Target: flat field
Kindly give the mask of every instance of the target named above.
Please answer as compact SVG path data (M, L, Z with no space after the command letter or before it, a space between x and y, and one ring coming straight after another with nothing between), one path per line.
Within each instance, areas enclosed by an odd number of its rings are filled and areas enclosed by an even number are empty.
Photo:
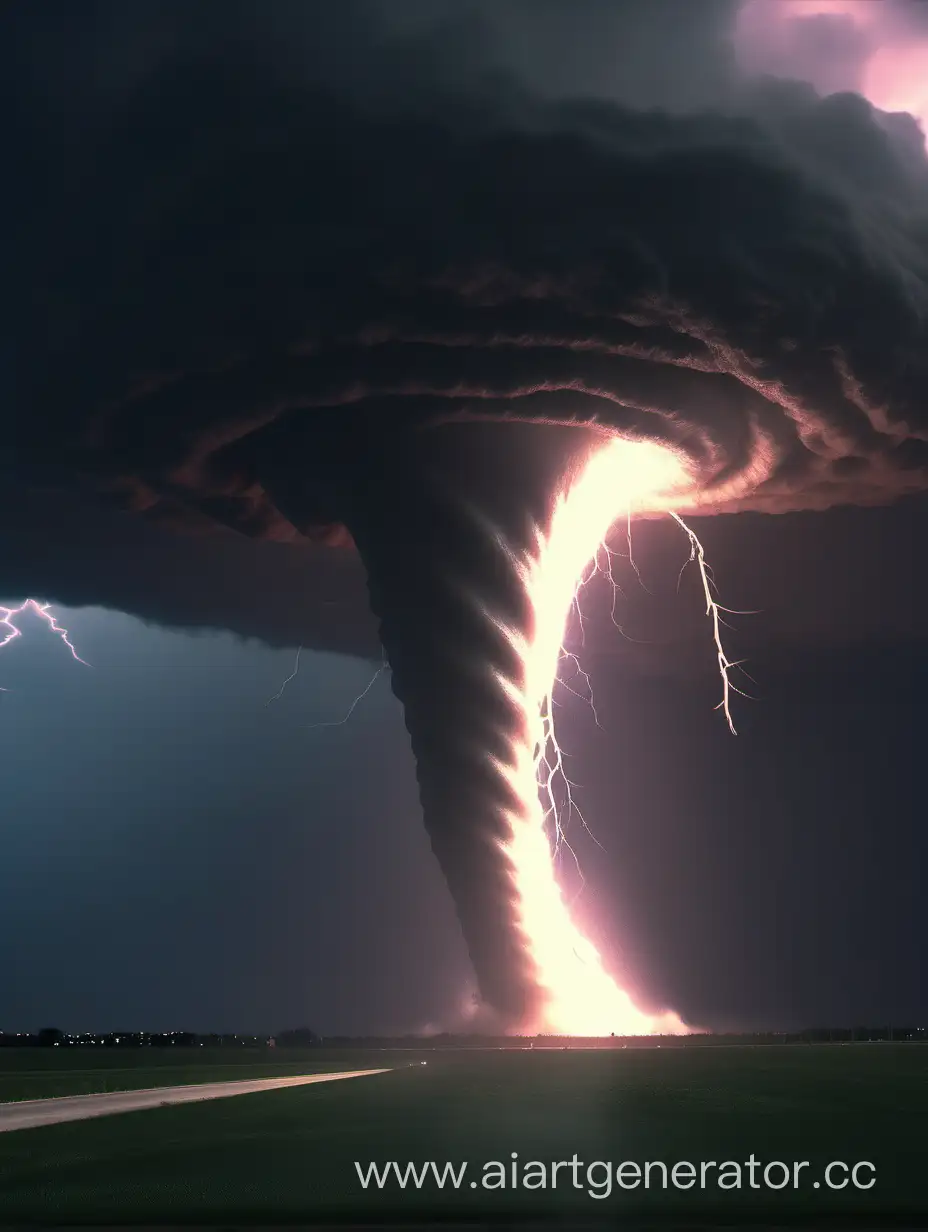
M191 1080L342 1069L395 1065L387 1074L0 1135L0 1219L10 1223L244 1224L322 1221L458 1220L515 1217L650 1222L799 1224L838 1220L838 1226L923 1226L928 1207L924 1122L928 1082L928 1047L917 1044L545 1051L326 1052L255 1058L190 1063ZM360 1183L357 1168L390 1163L468 1165L459 1183ZM697 1179L691 1188L663 1187L661 1169L652 1169L649 1186L624 1189L615 1183L615 1166L621 1162L694 1163ZM873 1164L859 1176L873 1187L830 1189L823 1179L831 1161ZM798 1188L765 1189L762 1168L772 1161L805 1162ZM745 1165L752 1154L759 1162L754 1190L745 1166L741 1188L720 1190L714 1166L730 1160ZM546 1165L546 1188L525 1188L523 1169L531 1160ZM561 1169L552 1188L552 1162L580 1159L577 1173ZM37 1061L65 1077L71 1058ZM505 1188L484 1187L502 1174L487 1161L505 1166ZM155 1067L172 1085L180 1079L166 1062ZM702 1163L711 1164L705 1189L697 1178ZM605 1163L611 1164L611 1193L605 1181ZM114 1052L113 1066L131 1064ZM149 1058L139 1060L150 1082ZM510 1183L514 1162L520 1184Z

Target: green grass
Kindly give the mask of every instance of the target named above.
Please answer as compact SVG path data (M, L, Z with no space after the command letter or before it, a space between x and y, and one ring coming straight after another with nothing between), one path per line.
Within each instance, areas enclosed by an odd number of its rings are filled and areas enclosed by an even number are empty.
M306 1222L325 1219L479 1218L489 1216L707 1219L738 1223L866 1218L876 1227L928 1212L924 1166L928 1049L921 1045L883 1045L546 1052L424 1053L428 1066L409 1065L414 1054L319 1053L318 1062L336 1069L395 1063L403 1067L383 1075L0 1135L0 1217L9 1222L186 1223ZM802 1191L618 1190L601 1202L570 1186L570 1175L562 1172L556 1191L470 1189L485 1160L509 1161L514 1150L522 1161L568 1159L693 1161L810 1160ZM469 1161L468 1181L458 1190L362 1190L355 1161ZM875 1163L877 1184L868 1192L811 1188L831 1160Z

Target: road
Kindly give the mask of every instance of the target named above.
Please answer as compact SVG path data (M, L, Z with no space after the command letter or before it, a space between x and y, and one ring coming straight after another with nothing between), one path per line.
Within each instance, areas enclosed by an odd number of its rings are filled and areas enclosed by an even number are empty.
M0 1132L5 1132L152 1108L215 1099L389 1072L387 1068L274 1078L231 1081L23 1101L0 1104Z

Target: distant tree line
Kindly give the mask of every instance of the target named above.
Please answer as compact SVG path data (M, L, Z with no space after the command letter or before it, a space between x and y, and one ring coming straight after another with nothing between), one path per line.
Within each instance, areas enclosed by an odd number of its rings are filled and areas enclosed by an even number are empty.
M36 1032L0 1032L0 1047L116 1047L265 1049L270 1048L306 1048L322 1046L333 1049L428 1048L497 1048L501 1049L560 1048L709 1047L722 1044L764 1045L895 1041L902 1042L928 1041L928 1027L906 1026L815 1028L794 1032L726 1033L674 1036L571 1038L556 1036L521 1037L517 1036L496 1037L475 1035L441 1034L430 1036L322 1036L306 1027L287 1029L274 1036L219 1033L201 1034L183 1031L166 1033L146 1032L68 1033L52 1026Z
M58 1028L46 1027L35 1033L22 1032L16 1033L0 1032L0 1047L66 1047L85 1046L108 1047L174 1047L190 1047L266 1048L274 1044L273 1039L265 1035L256 1036L218 1033L200 1034L183 1031L165 1033L121 1031L101 1033L67 1033Z

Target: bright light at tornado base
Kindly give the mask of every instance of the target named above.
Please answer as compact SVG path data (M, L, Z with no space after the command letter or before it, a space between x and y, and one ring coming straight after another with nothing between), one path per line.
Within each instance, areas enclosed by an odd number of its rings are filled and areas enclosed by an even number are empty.
M690 497L691 479L676 452L660 444L614 439L591 452L584 465L567 479L556 499L548 531L539 534L528 556L519 560L502 544L523 578L532 607L532 626L527 635L508 628L503 630L520 655L524 676L518 683L500 677L499 683L521 710L524 719L512 744L509 764L496 766L512 788L520 807L506 814L509 835L503 846L513 868L516 917L543 999L540 1020L520 1024L522 1032L585 1036L616 1034L682 1034L691 1031L674 1012L652 1014L642 1011L606 970L601 955L574 923L556 872L556 856L563 839L562 818L553 787L557 776L567 788L567 812L573 808L554 726L554 694L561 662L570 657L563 649L567 625L583 585L599 569L610 529L620 517L630 522L635 513L665 512L675 519L689 540L690 558L699 568L713 633L723 689L721 706L731 730L729 662L720 638L720 611L699 540L673 509Z

